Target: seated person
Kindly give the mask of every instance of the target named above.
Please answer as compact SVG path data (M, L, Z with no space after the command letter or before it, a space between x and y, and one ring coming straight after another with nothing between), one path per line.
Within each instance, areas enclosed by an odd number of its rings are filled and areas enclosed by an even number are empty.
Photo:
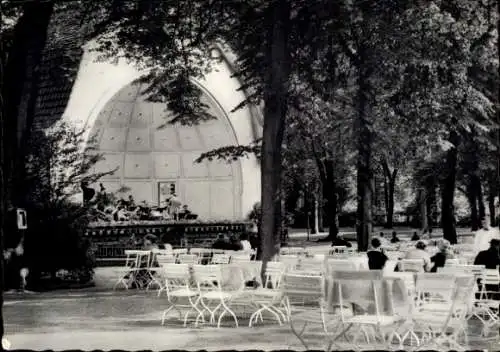
M214 249L229 250L229 242L224 234L219 234L217 237L216 241L213 243L212 248Z
M352 247L352 244L348 241L344 239L342 234L338 234L332 241L332 247L335 246L345 246L349 248Z
M413 234L411 238L411 241L419 241L420 239L420 235L419 237L416 231L414 232L413 233Z
M450 259L454 257L453 253L451 250L451 245L449 241L443 239L439 242L437 246L438 246L439 252L435 254L435 255L431 257L431 262L435 264L433 266L430 271L431 272L437 272L437 269L445 266L445 262L449 257Z
M499 252L500 248L500 240L495 238L490 241L490 247L486 250L479 252L474 261L474 265L481 265L488 269L496 269L500 264L500 256ZM499 285L486 285L485 289L488 292L496 292L500 291ZM491 293L488 298L497 300L500 299L500 294L491 295ZM479 290L481 290L482 286L479 279L478 282Z
M381 270L383 269L388 258L383 252L380 240L377 238L373 238L371 242L372 249L371 250L367 252L369 269L372 270Z
M400 240L397 236L397 235L396 231L393 231L392 233L392 237L390 241L392 243L396 243L400 242Z
M480 265L485 266L486 269L496 269L500 264L500 256L499 252L500 248L500 239L492 239L490 242L490 247L486 250L479 252L474 261L474 265Z
M229 246L228 250L231 250L238 251L243 249L242 245L235 235L234 234L230 236L229 241Z
M240 237L240 241L239 241L243 251L251 251L252 249L252 247L250 242L248 239L248 235L246 234L242 234Z
M192 212L188 209L188 205L183 205L181 210L180 210L178 214L180 220L181 219L187 219L188 217Z
M424 263L424 269L426 272L430 271L431 267L431 261L430 256L427 252L426 250L426 246L425 242L421 241L417 241L417 242L414 249L410 249L406 254L403 259L422 259Z

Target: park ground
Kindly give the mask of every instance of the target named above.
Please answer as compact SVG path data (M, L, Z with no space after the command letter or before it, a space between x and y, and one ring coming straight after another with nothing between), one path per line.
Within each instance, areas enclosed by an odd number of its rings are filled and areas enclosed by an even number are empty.
M114 291L100 287L69 291L57 291L42 293L9 293L5 294L4 316L6 336L11 345L11 349L58 350L76 349L89 350L101 349L106 350L120 349L127 350L175 350L279 350L283 349L304 350L303 346L286 325L281 327L273 322L266 322L260 326L248 328L248 319L242 319L240 328L234 329L231 319L220 329L205 326L198 328L185 328L176 322L169 322L165 327L160 324L162 311L167 305L165 297L158 298L155 291ZM497 340L482 340L477 337L479 324L472 320L470 327L471 342L470 349L498 350L500 346ZM320 349L325 345L315 327L306 337L310 349ZM294 244L304 242L302 234L293 232L291 236ZM107 271L98 271L97 280L112 282L112 277L103 276ZM329 245L316 243L320 247Z

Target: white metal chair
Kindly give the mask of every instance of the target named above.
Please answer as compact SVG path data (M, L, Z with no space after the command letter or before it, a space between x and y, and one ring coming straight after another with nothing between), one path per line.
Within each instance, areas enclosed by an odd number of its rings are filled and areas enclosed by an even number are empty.
M142 288L142 283L138 278L138 273L142 270L146 270L149 265L151 253L150 251L138 250L125 250L126 259L124 267L120 268L119 278L115 284L113 289L116 289L119 284L123 284L126 289L128 289L130 285L135 283L138 288ZM143 262L147 263L141 268Z
M213 254L212 258L211 259L211 264L229 264L230 262L231 257L229 255L223 254Z
M395 314L391 314L382 310L381 303L386 292L382 271L370 270L362 271L335 271L333 275L340 312L340 322L343 330L332 339L333 345L342 337L356 349L360 349L360 346L356 344L360 335L363 334L367 343L372 343L369 336L380 339L383 344L389 347L395 337L401 343L402 339L398 332L398 329L406 319ZM364 306L371 307L370 311L364 311L364 314L360 314L354 310L348 309L349 305L353 303L358 304L359 296L354 302L346 293L350 291L352 285L359 286L359 282L365 282L365 286L370 287L368 296L363 296ZM353 336L348 336L350 331L353 331ZM392 307L392 301L388 304ZM393 296L388 295L389 298Z
M419 310L413 314L413 320L417 329L422 332L422 344L418 347L421 349L428 349L432 347L438 350L450 349L459 350L463 350L467 349L468 342L467 337L467 317L471 299L471 293L474 289L475 284L473 275L471 275L453 277L454 282L451 286L451 290L448 286L440 288L441 297L446 296L447 303L442 305L440 309L434 304L425 309L425 305L418 307ZM464 339L464 344L459 343L461 335ZM439 290L438 284L436 283L436 290ZM442 285L444 284L442 277L441 279ZM434 296L431 293L430 297Z
M286 320L286 313L281 310L280 306L282 302L283 293L280 287L282 278L287 267L282 263L278 262L267 262L265 273L265 281L262 287L249 291L251 303L258 309L251 315L249 323L250 328L259 317L262 321L262 313L265 312L271 313L276 319L280 326L282 324L282 320Z
M305 255L306 251L304 247L283 247L281 248L280 249L280 255L296 255L294 256L301 255Z
M279 258L279 262L283 263L284 266L291 270L294 270L298 264L299 262L299 257L296 255L280 255Z
M500 297L499 289L500 281L500 275L498 269L484 269L480 279L480 287L479 298L476 300L474 310L475 316L478 317L483 325L481 335L487 337L491 331L496 331L500 325L499 313Z
M174 308L179 314L179 319L182 319L182 311L178 308L190 308L184 315L184 326L186 326L189 315L193 312L197 312L199 317L201 310L197 307L199 299L199 291L190 286L190 272L189 265L185 264L178 264L164 263L162 266L164 273L165 282L164 289L167 295L167 299L169 303L169 307L163 311L161 324L164 325L165 320L169 312ZM178 302L182 299L187 299L187 303Z
M345 254L347 251L348 246L332 246L329 252L329 255L333 256L341 254Z
M251 256L249 254L245 253L240 253L236 254L233 254L230 258L230 262L233 263L247 262L251 260Z
M399 268L400 271L405 272L414 272L419 273L424 272L424 263L423 259L401 259L398 264Z
M155 281L151 281L148 287L152 285L152 284L156 282L159 286L158 293L159 297L164 290L166 286L162 283L165 281L165 274L164 276L165 271L164 264L175 264L176 262L176 258L177 257L172 254L168 255L161 254L157 254L155 258L157 263L159 267L149 269L160 277L156 278L155 277Z
M329 320L326 307L325 290L325 277L298 272L287 273L283 276L282 285L282 289L284 298L282 302L290 327L294 333L299 339L303 339L303 336L307 329L309 324L321 325L325 334L328 334L328 325L332 320L338 325L338 319ZM297 329L297 322L303 323L302 329Z
M223 266L219 265L194 265L193 268L194 277L199 291L201 305L203 308L197 317L195 325L197 325L200 318L204 322L204 312L208 312L210 315L210 322L215 324L215 316L218 310L223 309L219 316L217 327L220 327L223 316L229 313L233 318L235 322L235 326L238 327L238 320L236 314L231 308L231 301L241 295L244 290L244 281L240 270L237 271L240 273L239 277L232 278L233 281L237 279L240 283L235 290L225 290L222 275ZM215 307L211 306L212 301L217 305Z
M180 254L177 256L177 260L179 264L198 264L199 260L199 256L195 254Z
M324 266L325 264L326 272L328 273L332 273L335 271L354 271L358 270L356 264L348 259L328 258L326 258Z

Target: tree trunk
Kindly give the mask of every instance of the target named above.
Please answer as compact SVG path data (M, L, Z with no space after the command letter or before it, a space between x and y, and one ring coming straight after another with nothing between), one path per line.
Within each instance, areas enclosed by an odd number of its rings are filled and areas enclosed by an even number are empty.
M357 224L356 228L358 247L358 251L367 251L370 236L372 232L372 181L373 177L371 167L371 150L372 136L368 126L367 117L367 99L366 95L368 90L365 80L367 77L363 74L359 75L358 109L356 125L356 130L358 134L358 143L357 147L358 151L357 164Z
M496 227L496 219L495 198L496 194L495 179L495 175L489 175L488 180L488 205L490 221L490 226L494 227L495 225Z
M324 214L324 193L323 188L321 185L318 194L319 201L318 224L318 229L319 233L320 233L324 232L323 218Z
M267 21L269 25L266 57L268 64L264 95L264 120L262 142L261 169L261 179L262 191L261 195L262 215L261 231L262 247L262 276L265 272L268 263L279 250L279 244L275 240L275 232L280 214L279 207L280 203L280 183L282 164L282 146L287 108L288 83L290 72L290 55L288 51L288 28L290 16L290 5L288 0L277 0L270 3L268 10Z
M421 188L418 192L418 202L420 217L420 221L421 229L422 233L427 233L429 229L428 215L427 213L426 194L425 189Z
M475 188L475 184L472 179L471 175L467 184L467 197L469 204L470 208L471 230L472 231L476 231L478 230L480 226L480 222L478 214L477 199L477 191Z
M479 226L483 227L484 224L485 226L485 219L486 215L485 208L483 191L481 181L479 176L476 176L477 199L478 206Z
M429 233L432 233L434 224L435 224L435 219L434 215L436 212L437 207L436 202L436 183L434 177L428 177L425 183L425 192L426 198L425 205L426 203L427 222Z
M452 131L450 137L450 142L455 146L447 151L445 163L445 177L443 180L441 188L441 220L443 232L443 237L448 240L452 244L457 244L457 238L454 205L454 196L456 184L457 151L459 139L457 133Z
M314 224L313 233L315 234L319 234L319 206L318 195L316 192L314 195Z
M324 163L325 169L324 178L322 181L324 188L324 195L326 199L326 212L328 217L328 221L329 231L328 236L318 241L325 242L330 242L336 239L339 231L338 224L338 205L337 192L335 178L334 161L331 159L327 159Z
M386 204L385 203L386 213L386 221L385 228L389 229L393 229L394 207L394 200L395 186L398 170L394 169L391 174L387 161L385 159L382 161L382 165L384 172L384 192Z

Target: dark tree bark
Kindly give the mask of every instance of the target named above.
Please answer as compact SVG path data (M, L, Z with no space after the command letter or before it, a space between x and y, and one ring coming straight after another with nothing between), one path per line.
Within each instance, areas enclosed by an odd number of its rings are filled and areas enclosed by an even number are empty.
M368 115L368 96L369 88L368 81L369 73L364 64L363 60L364 56L363 48L360 48L358 56L360 59L358 63L358 75L357 114L355 122L355 130L357 134L357 148L358 152L357 161L357 218L356 231L357 235L358 251L367 252L369 239L373 229L372 218L372 184L373 176L371 164L372 154L372 134L369 128Z
M422 233L427 233L429 230L429 218L427 212L428 211L426 201L427 196L426 195L425 189L421 188L422 189L419 189L417 197L420 216L420 225Z
M5 160L7 164L7 174L9 178L9 186L7 190L7 199L15 203L23 200L22 189L25 147L34 117L38 95L40 74L39 67L42 60L42 55L46 44L48 28L54 7L53 1L46 1L42 2L27 2L23 7L23 13L14 30L13 44L9 50L8 57L5 68L4 85L1 93L4 99L5 127L8 132L5 136Z
M479 221L479 225L482 227L484 223L486 215L484 200L483 188L481 182L480 177L476 175L475 178L477 193L478 211Z
M429 233L432 233L433 227L435 223L435 215L437 212L437 202L436 193L437 183L435 178L431 176L426 179L425 183L426 205L427 220Z
M385 206L386 210L386 221L385 228L389 229L393 229L394 207L394 203L395 203L394 199L396 179L398 171L399 170L395 169L391 172L388 164L386 160L382 160L382 165L384 172L384 181L386 202Z
M459 138L456 132L452 131L450 137L450 142L455 146L447 151L445 159L445 176L442 181L441 188L441 223L443 231L443 237L448 240L452 245L457 243L456 223L455 219L454 196L456 186L457 152L457 147L459 142Z
M467 197L468 201L471 211L471 231L477 231L480 227L480 223L478 211L477 200L477 191L475 188L474 182L471 179L467 184Z
M262 214L261 232L262 246L262 273L266 271L267 263L279 250L279 242L276 244L275 235L278 226L281 222L279 218L281 214L280 183L282 164L282 147L287 109L288 83L290 72L290 55L288 45L288 31L290 16L290 3L286 0L276 0L269 5L267 22L269 27L268 34L268 45L267 54L268 70L265 84L264 101L264 121L262 141L261 170L261 176L262 192L261 196Z
M495 198L496 194L495 175L493 174L489 174L488 177L488 206L490 217L490 226L494 227L495 225L496 227L496 219Z

